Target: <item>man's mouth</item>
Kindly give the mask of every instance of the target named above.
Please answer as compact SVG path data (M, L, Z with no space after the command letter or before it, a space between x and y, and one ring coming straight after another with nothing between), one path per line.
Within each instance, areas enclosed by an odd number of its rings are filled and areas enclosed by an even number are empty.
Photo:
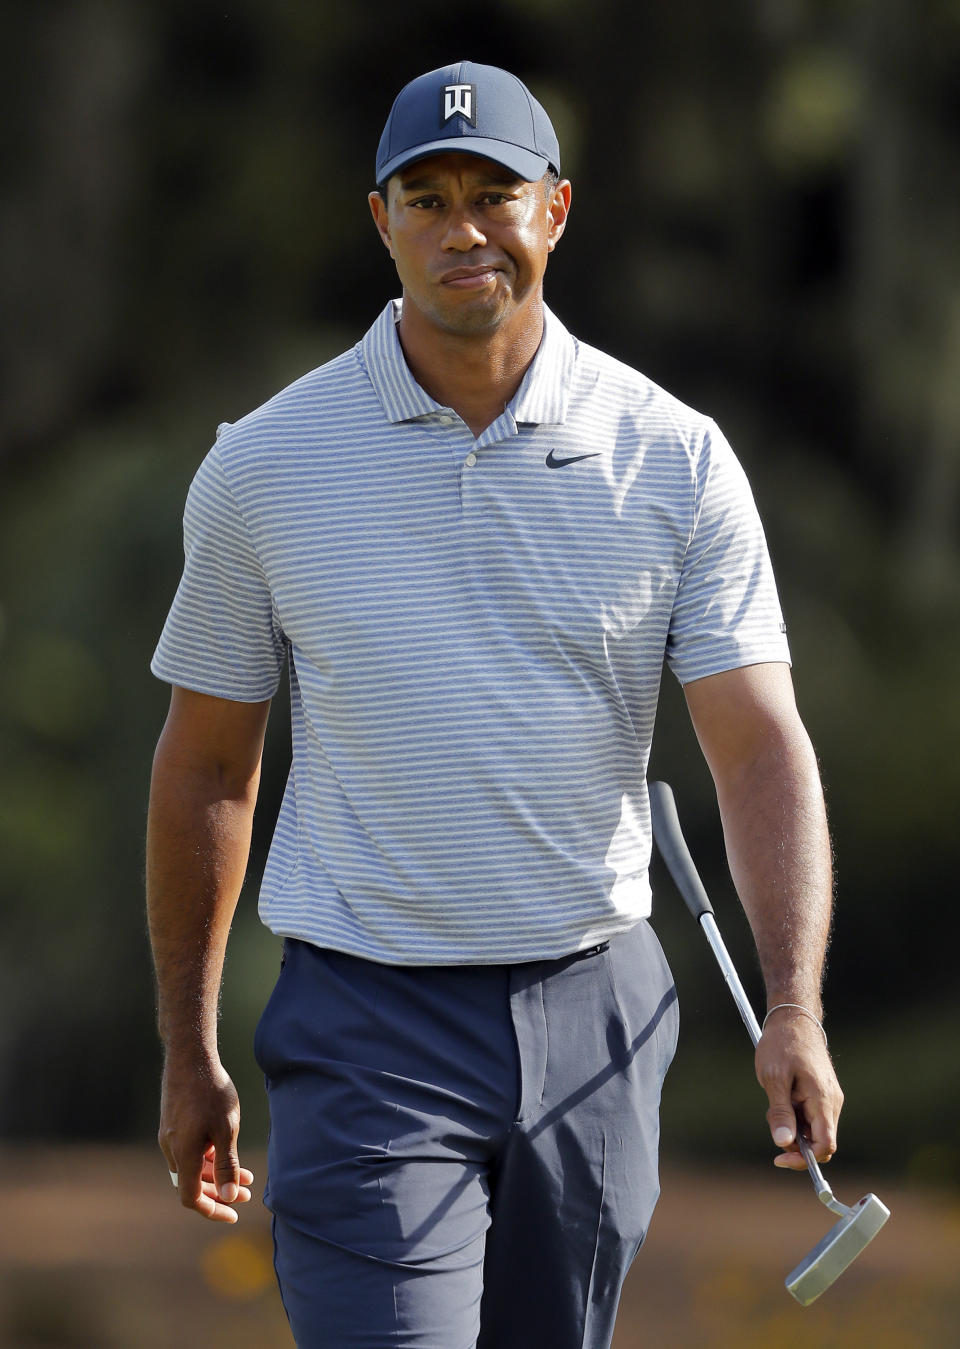
M491 264L456 268L442 274L440 281L442 285L464 290L481 289L495 280L499 269Z

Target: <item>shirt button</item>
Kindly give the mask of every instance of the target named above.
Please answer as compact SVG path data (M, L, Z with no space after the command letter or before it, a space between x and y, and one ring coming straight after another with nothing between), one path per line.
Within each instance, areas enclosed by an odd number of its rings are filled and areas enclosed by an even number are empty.
M471 452L466 457L465 462L466 466L471 467L475 466L477 463L477 457L475 453Z
M452 416L443 414L439 418L440 424L445 425L453 425L454 419Z

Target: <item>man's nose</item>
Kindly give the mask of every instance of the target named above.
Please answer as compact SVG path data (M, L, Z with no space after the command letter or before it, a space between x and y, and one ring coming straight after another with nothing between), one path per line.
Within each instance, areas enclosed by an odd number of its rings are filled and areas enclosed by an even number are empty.
M444 235L442 245L445 250L466 251L486 243L486 237L469 209L454 209L450 215Z

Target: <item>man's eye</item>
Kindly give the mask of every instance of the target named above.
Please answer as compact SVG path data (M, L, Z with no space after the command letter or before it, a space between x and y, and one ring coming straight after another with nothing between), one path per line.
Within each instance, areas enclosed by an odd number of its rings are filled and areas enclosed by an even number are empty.
M493 205L497 205L505 203L510 199L507 194L498 192L485 193L481 200L484 204Z
M410 204L414 207L420 209L429 209L440 205L439 199L435 197L426 197L413 200Z

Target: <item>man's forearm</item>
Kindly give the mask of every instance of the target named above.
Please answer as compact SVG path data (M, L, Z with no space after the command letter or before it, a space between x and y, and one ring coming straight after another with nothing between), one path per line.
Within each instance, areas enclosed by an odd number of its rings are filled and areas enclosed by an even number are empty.
M716 783L731 873L752 928L766 984L768 1006L791 1002L803 1005L819 1017L822 975L832 912L832 878L831 853L823 796L815 754L799 722L772 736L739 770Z
M694 724L716 786L731 873L753 931L767 987L768 1005L797 1001L819 1015L821 982L832 909L831 853L821 784L815 755L797 711L788 667L780 663L748 667L709 677L687 687L687 698Z
M218 1002L225 948L248 858L257 781L239 788L224 782L218 773L190 769L177 761L177 755L161 741L154 764L147 832L147 906L150 936L157 981L159 1031L167 1051L199 1058L216 1056Z

